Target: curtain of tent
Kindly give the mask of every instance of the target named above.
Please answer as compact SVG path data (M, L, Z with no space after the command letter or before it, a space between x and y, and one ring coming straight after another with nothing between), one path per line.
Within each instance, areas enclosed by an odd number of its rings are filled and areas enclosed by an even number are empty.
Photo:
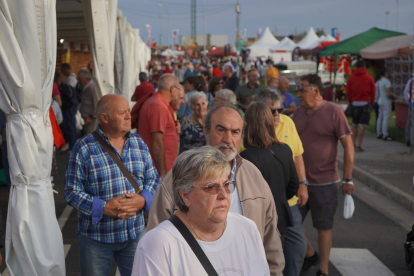
M96 100L107 94L111 94L115 93L114 75L115 38L117 22L117 8L118 0L82 0L81 2L86 26L88 31L93 65L93 76Z
M134 30L132 28L130 24L128 22L126 30L126 38L128 47L127 52L127 56L130 57L126 60L128 61L130 70L128 72L129 78L129 82L127 88L127 95L128 99L130 99L134 92L136 87L138 84L140 69L140 64L135 62L136 58L135 57L138 53L137 41Z
M53 137L48 113L50 105L56 58L56 5L55 0L1 0L0 5L0 107L7 115L7 127L8 155L12 187L10 191L6 231L6 255L5 259L10 275L15 276L37 275L42 276L48 275L55 276L65 275L65 264L62 235L57 222L53 195L50 178L53 147Z
M128 45L126 39L126 31L127 21L125 17L123 16L121 11L118 11L117 22L116 34L115 45L114 67L115 83L115 94L123 95L128 98L128 94L126 90L128 85L128 73L129 69L128 64L129 66L128 59L128 55L127 51Z

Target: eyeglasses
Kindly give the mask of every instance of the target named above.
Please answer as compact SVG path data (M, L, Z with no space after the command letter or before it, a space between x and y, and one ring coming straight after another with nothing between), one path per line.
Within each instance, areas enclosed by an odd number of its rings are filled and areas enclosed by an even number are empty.
M219 82L218 84L222 85L226 84L224 82Z
M305 87L309 87L313 88L314 86L310 84L304 84L302 83L296 86L297 90L304 89Z
M204 190L208 195L213 196L217 195L223 187L227 194L234 192L236 184L236 182L232 182L228 181L221 185L215 182L209 183L208 183L203 187L193 186L193 188L196 188Z
M284 111L284 107L281 107L276 109L270 108L270 109L272 113L272 115L275 115L276 111L280 114Z

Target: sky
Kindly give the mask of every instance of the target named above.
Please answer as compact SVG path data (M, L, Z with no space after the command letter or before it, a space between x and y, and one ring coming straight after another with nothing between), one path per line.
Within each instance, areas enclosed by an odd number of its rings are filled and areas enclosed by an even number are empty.
M240 0L240 30L246 29L248 38L256 36L258 29L268 27L277 35L288 35L308 31L310 27L323 28L326 34L331 34L331 29L335 27L339 30L342 40L375 27L397 31L397 17L398 19L398 31L414 35L414 0L290 0L286 1L274 0ZM179 35L191 33L190 9L190 0L118 0L118 6L133 28L139 28L141 37L145 42L148 37L145 25L149 23L152 27L152 36L158 44L162 23L163 45L168 41L168 31L167 10L169 14L170 30L179 29ZM206 34L229 34L229 43L234 42L236 23L236 17L235 6L238 0L205 0L206 18ZM196 34L203 34L203 0L197 0ZM159 15L164 16L160 21ZM388 10L389 16L385 15Z

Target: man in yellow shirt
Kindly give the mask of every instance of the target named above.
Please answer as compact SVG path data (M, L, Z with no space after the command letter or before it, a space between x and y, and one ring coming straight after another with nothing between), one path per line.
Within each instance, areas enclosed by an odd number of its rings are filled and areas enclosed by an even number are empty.
M272 60L268 59L266 62L268 66L268 68L265 73L265 81L264 83L266 88L268 86L268 82L271 77L278 78L279 78L279 76L278 69L274 67L273 62Z
M304 151L302 144L293 121L290 117L282 114L283 110L281 106L281 98L277 93L269 89L265 89L257 93L254 98L254 101L260 101L268 105L272 112L274 117L274 121L276 136L279 141L290 146L295 164L300 183L298 191L298 196L295 196L288 200L294 222L293 226L288 228L284 236L283 247L285 258L285 268L283 272L284 275L299 275L305 258L307 245L305 234L302 225L302 218L298 206L304 206L308 199L308 194L307 183L304 164L302 155ZM245 149L242 146L241 151Z

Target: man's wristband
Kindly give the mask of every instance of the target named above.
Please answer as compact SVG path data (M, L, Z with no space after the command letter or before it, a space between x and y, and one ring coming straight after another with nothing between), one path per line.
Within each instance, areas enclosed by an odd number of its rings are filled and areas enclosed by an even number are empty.
M346 182L348 181L342 181L342 184L349 184L353 185L355 184L351 181Z
M307 180L303 180L305 181L300 181L299 184L304 184L302 185L308 186L308 184L309 184Z

